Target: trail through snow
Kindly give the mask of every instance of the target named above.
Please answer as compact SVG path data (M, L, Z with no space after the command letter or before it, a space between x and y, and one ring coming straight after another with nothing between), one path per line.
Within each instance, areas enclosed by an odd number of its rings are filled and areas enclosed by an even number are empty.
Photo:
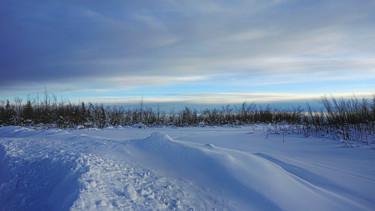
M255 133L249 134L249 129L245 127L237 128L149 128L145 129L125 128L109 128L101 130L86 129L82 130L36 130L19 127L0 127L0 210L373 210L375 205L375 152L369 147L343 148L341 143L315 138L306 138L290 135L284 143L281 136L271 136L267 138L259 124Z

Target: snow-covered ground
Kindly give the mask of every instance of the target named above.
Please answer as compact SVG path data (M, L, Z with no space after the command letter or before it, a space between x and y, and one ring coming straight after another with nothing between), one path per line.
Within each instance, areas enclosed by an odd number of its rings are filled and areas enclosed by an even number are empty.
M375 210L375 151L368 146L363 145L345 148L342 143L322 138L304 137L296 135L285 136L284 142L282 135L267 135L263 125L252 127L227 128L223 127L188 128L117 128L73 130L62 130L56 129L40 130L18 127L0 127L0 210Z

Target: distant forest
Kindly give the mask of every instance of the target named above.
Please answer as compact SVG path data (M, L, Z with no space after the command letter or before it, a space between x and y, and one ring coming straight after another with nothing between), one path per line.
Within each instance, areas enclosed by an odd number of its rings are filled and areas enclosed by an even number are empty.
M366 142L375 141L371 139L375 132L375 96L370 99L359 99L354 97L350 99L322 97L319 102L324 109L316 110L308 104L306 111L299 105L284 112L270 106L260 107L253 103L244 103L239 107L224 106L220 109L206 109L198 113L195 109L187 107L179 111L161 112L157 109L147 108L141 103L139 108L128 109L121 106L107 106L82 103L78 104L59 102L55 99L51 99L47 93L43 100L28 100L24 103L20 97L11 102L8 100L0 101L0 126L19 126L42 127L47 128L52 127L65 129L70 128L102 128L110 126L125 126L146 127L169 126L181 127L192 126L196 127L215 126L230 126L251 125L257 123L263 123L269 125L267 130L271 133L300 133L307 136L313 134L325 136L333 134L337 139Z

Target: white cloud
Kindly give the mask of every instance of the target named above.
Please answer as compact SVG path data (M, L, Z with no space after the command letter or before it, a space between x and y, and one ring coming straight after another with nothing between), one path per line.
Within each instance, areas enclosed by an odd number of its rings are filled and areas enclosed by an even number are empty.
M304 102L314 100L318 100L325 95L320 93L306 94L284 93L283 94L277 93L273 93L259 92L257 93L195 93L179 94L159 96L156 97L152 96L143 97L144 102L149 103L177 103L182 102L196 104L236 104L245 102L250 103L265 103L282 102L293 101ZM104 103L119 104L123 104L127 103L132 104L138 104L142 98L139 96L128 97L124 96L125 97L96 97L86 98L84 99L93 102ZM333 96L337 98L352 98L354 96L360 99L363 98L372 98L374 93L335 93Z
M106 2L94 1L89 4L75 1L61 2L49 2L33 1L34 7L28 7L29 3L25 1L4 4L4 8L8 8L0 25L0 43L3 47L0 51L1 69L5 72L0 79L1 93L29 92L30 87L55 87L56 91L65 92L70 89L85 92L101 90L105 92L118 89L123 90L140 89L181 84L187 91L197 84L231 86L235 88L249 84L263 86L271 86L277 90L281 84L297 84L319 82L320 86L330 86L339 81L364 80L368 83L375 79L375 28L373 22L375 5L372 1L356 2L343 0L323 1L257 1L197 1L147 1L141 3L137 1L120 1Z
M128 89L136 87L157 86L165 86L189 82L193 82L205 80L208 77L202 76L149 76L144 76L131 75L127 76L110 78L106 78L105 81L108 83L116 84L117 86Z

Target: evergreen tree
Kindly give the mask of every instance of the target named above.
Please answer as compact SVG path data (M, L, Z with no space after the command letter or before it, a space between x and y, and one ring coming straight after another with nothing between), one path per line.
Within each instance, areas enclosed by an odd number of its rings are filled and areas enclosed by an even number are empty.
M23 121L28 120L33 120L34 116L34 113L33 108L31 104L30 100L28 100L26 105L24 106L22 114L22 118L25 120Z
M86 108L84 102L82 102L80 110L80 124L83 124L87 122L88 113Z
M106 113L102 105L100 108L101 113L100 111L99 127L101 128L104 128L106 124Z
M6 103L4 118L6 126L7 125L11 125L15 122L13 121L15 114L16 116L16 113L14 109L15 108L11 106L9 102L9 100L7 100L7 105Z

